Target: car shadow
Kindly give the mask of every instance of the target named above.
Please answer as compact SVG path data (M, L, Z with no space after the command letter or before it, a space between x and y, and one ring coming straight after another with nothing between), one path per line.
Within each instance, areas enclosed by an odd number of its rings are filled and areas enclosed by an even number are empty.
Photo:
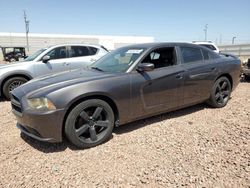
M39 141L32 138L28 136L23 133L21 133L21 138L28 144L32 147L41 152L46 153L55 153L65 151L68 147L71 150L84 150L80 148L79 148L72 144L66 139L62 140L64 141L60 143L51 143ZM101 145L104 144L113 138L113 134L108 140L101 144Z
M165 113L160 115L158 115L148 118L140 120L130 123L115 128L113 132L116 134L122 134L130 132L158 122L165 121L163 120L177 118L181 116L191 114L197 111L198 111L202 110L206 108L210 108L207 104L203 103L201 104L200 104L182 109L170 112Z
M23 133L21 133L21 138L28 144L37 150L44 153L52 153L65 151L68 147L68 144L71 144L66 141L61 143L52 143L42 142L34 139L28 136Z

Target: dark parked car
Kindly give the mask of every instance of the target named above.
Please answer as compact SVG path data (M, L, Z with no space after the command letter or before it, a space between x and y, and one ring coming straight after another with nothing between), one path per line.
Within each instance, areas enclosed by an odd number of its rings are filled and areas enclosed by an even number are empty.
M243 76L244 75L246 80L250 80L250 57L247 62L243 67L243 71L242 69L243 72Z
M86 148L95 146L102 143L110 137L114 126L117 126L140 119L189 106L207 101L213 107L221 108L225 106L230 98L231 91L238 85L240 78L240 71L241 69L240 60L232 57L223 57L204 47L193 44L179 43L152 43L150 44L132 45L118 49L105 56L89 67L89 69L83 69L56 74L33 80L26 84L12 91L12 98L11 102L13 111L17 118L17 126L23 133L40 141L57 142L61 142L64 136L74 144L81 148Z
M27 57L25 52L25 48L23 47L0 47L2 50L3 57L5 61L13 62L25 59Z

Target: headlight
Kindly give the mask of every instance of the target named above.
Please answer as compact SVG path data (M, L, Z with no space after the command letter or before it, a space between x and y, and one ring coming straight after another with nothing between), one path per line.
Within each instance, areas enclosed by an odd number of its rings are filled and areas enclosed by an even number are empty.
M29 99L27 100L28 104L29 107L33 109L40 110L55 110L56 108L55 106L49 99L45 98L32 98L34 99Z

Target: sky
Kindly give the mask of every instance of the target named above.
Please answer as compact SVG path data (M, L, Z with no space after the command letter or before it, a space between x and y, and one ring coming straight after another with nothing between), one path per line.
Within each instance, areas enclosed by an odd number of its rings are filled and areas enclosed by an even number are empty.
M207 39L219 43L230 43L233 37L236 37L235 42L240 43L250 42L250 0L159 0L97 0L39 0L0 0L0 32L25 32L23 16L23 10L25 10L30 21L30 33L68 34L97 35L109 35L150 36L155 37L155 41L183 41L204 40L205 36L204 28L208 23Z

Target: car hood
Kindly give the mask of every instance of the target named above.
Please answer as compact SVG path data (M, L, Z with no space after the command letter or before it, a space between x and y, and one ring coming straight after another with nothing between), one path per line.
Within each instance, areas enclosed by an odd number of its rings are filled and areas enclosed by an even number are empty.
M81 83L88 82L100 79L102 79L114 76L114 74L99 72L99 71L83 69L77 69L77 70L62 72L45 76L34 79L27 83L19 87L13 91L14 95L16 93L22 93L23 96L27 94L28 99L35 96L33 95L49 93L58 89L59 89L76 84Z
M32 61L20 61L22 62L18 62L5 64L0 65L0 70L4 69L9 68L20 66L23 66L23 63L29 63Z

